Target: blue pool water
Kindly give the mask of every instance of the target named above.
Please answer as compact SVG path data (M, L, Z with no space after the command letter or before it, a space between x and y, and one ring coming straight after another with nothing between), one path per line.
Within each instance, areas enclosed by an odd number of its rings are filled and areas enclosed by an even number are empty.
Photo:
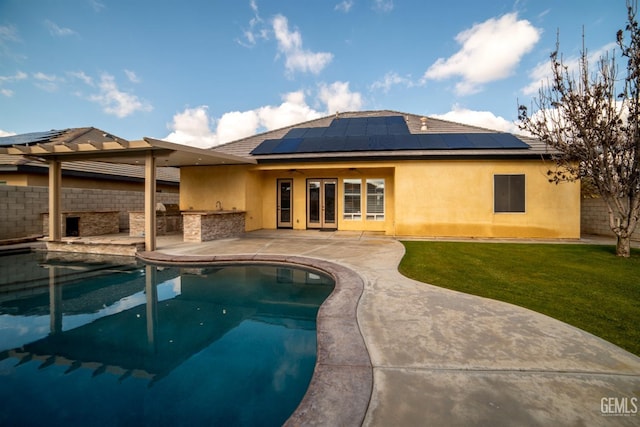
M309 384L316 360L316 315L319 306L334 288L332 279L315 271L271 265L165 268L138 264L127 259L85 261L80 263L39 253L0 257L0 426L76 425L233 426L281 425L297 407Z

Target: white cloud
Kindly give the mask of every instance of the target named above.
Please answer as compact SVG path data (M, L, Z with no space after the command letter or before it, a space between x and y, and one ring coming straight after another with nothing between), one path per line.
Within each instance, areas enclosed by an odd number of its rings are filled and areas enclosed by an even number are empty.
M14 95L14 91L10 89L1 87L2 85L14 83L18 81L27 79L29 75L19 70L16 74L8 76L0 76L0 94L6 97L10 97Z
M64 81L58 77L54 75L49 75L41 72L37 72L32 75L35 80L35 85L39 88L48 92L55 92L58 88L59 83Z
M94 10L94 11L98 13L107 7L101 2L96 0L90 0L90 4Z
M360 108L362 103L360 94L349 91L349 83L336 82L330 85L324 84L319 86L317 96L319 102L323 103L326 107L326 111L318 111L308 105L303 91L290 92L282 97L282 102L278 105L269 105L242 112L237 111L224 113L219 119L210 118L207 107L186 108L183 112L175 114L169 127L172 132L164 139L172 142L207 148L253 135L260 131L268 131L311 120L339 111L356 110Z
M20 41L16 27L13 25L0 25L0 41L10 41L15 42Z
M344 0L337 4L334 8L334 10L339 11L346 13L350 11L354 4L354 0Z
M460 123L471 125L504 132L515 133L521 133L516 124L492 113L488 111L479 111L471 110L454 105L451 111L444 114L431 114L430 117Z
M0 137L2 137L16 135L16 133L12 132L5 131L1 129L0 130Z
M373 9L379 12L387 13L392 11L394 8L394 1L392 0L374 0L373 3Z
M333 54L326 52L313 52L303 49L302 42L302 37L299 31L289 31L287 18L281 15L276 15L272 22L273 28L278 44L278 49L285 57L285 66L288 73L292 73L296 71L305 72L310 72L316 75L329 64L333 58Z
M320 84L320 91L318 97L327 107L327 112L330 114L340 111L355 111L360 109L363 103L361 94L357 92L351 92L349 88L349 82L341 82L337 81L329 85L325 84Z
M95 86L93 79L84 72L82 71L78 71L80 72L68 72L67 74L72 77L76 78L83 81L86 85L91 86Z
M141 79L137 76L135 72L127 69L125 69L124 72L126 75L129 81L133 83L140 83L141 81Z
M528 73L531 81L528 85L521 89L524 95L536 95L541 87L551 82L552 76L551 61L549 60L538 64ZM611 53L616 47L616 43L612 42L589 54L587 58L589 63L595 66L601 57ZM568 72L577 76L579 71L579 64L580 58L576 56L562 60L568 68Z
M207 148L218 144L217 137L211 130L207 106L202 106L195 108L189 108L180 113L174 115L172 124L169 127L174 131L164 138L165 140L181 144L194 146L202 148Z
M415 84L410 77L401 77L398 73L394 72L388 72L382 79L375 82L370 86L370 90L381 90L385 93L388 93L391 88L396 85L402 85L408 88L415 86Z
M45 20L44 23L48 29L51 35L59 37L63 37L75 35L77 34L73 29L61 27L49 20Z
M480 92L483 84L504 78L512 74L523 56L530 51L540 38L541 30L534 28L528 20L518 20L517 13L511 13L498 18L492 18L458 34L455 39L462 47L458 52L446 59L440 58L428 68L424 75L423 79L441 80L457 76L462 78L456 85L456 91L460 96Z
M235 40L241 45L245 47L253 47L259 39L268 39L268 30L259 14L259 10L255 0L250 0L250 6L253 12L253 16L249 22L249 28L243 30L244 40Z
M102 106L105 113L114 115L121 118L126 117L138 111L148 112L154 109L150 104L134 95L120 90L117 85L113 76L105 73L101 77L98 87L100 92L89 97L89 100L99 103Z
M7 82L13 82L26 79L28 78L28 76L25 72L19 71L15 74L10 76L0 76L0 84Z

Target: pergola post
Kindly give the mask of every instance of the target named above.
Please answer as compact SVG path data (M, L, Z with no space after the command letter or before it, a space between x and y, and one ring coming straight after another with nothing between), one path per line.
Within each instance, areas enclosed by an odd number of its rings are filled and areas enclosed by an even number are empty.
M145 251L155 251L156 247L156 164L156 160L152 151L147 151L145 158L145 211L144 215L145 221Z
M62 193L61 184L62 177L61 168L61 161L55 159L49 160L49 241L61 241L61 223L62 219L61 212L61 191Z

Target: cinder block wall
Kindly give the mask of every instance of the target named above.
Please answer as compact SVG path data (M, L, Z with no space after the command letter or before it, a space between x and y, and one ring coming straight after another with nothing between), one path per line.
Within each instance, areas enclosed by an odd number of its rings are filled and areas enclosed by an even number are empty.
M0 185L0 240L5 239L43 234L41 214L48 211L48 187L29 187ZM62 211L101 211L116 210L120 211L119 221L121 230L127 230L129 226L128 211L144 211L144 193L131 191L67 188L63 188L62 197ZM179 204L179 193L156 193L157 203Z
M581 202L581 234L588 234L608 236L614 236L613 232L610 230L608 211L605 202L600 198L583 198ZM640 240L640 227L637 227L632 237L633 240Z

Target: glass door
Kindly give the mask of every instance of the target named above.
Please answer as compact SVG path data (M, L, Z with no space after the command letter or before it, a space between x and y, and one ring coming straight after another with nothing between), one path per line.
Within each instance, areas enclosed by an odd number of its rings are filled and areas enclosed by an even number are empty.
M292 179L279 179L277 182L277 228L293 228L292 213L292 189L293 183Z
M337 179L309 179L307 182L307 228L328 229L337 229Z

